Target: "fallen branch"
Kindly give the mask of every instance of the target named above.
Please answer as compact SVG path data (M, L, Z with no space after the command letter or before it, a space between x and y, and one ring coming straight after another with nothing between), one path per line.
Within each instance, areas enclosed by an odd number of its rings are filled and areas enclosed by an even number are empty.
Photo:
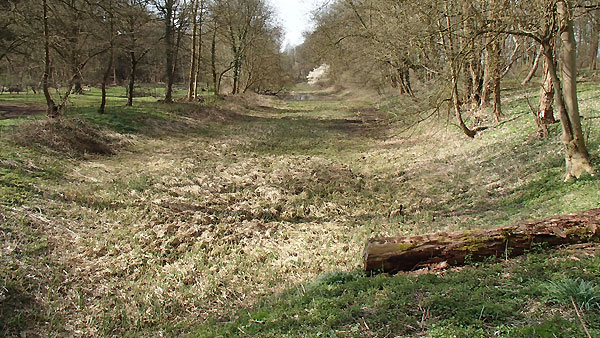
M593 209L588 211L531 221L526 221L507 226L491 229L485 229L446 233L435 233L416 236L400 237L377 238L368 240L363 256L365 271L382 271L390 273L395 273L401 271L410 271L425 266L444 262L448 265L463 265L467 260L477 261L489 257L510 257L522 254L533 247L541 245L554 246L565 244L576 244L590 242L600 242L600 209Z
M589 338L593 338L589 332L586 325L574 300L572 296L569 297L574 308L576 312L577 317L579 318L580 322L588 337Z

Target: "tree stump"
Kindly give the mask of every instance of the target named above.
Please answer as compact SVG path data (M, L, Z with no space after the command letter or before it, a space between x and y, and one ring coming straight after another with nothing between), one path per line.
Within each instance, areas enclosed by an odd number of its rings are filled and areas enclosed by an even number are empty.
M409 271L432 264L445 262L449 265L463 265L467 261L479 261L487 257L511 257L522 254L533 247L543 245L551 247L566 244L576 244L588 242L600 242L600 209L593 209L587 211L537 220L519 222L512 225L489 229L484 229L465 231L435 233L415 236L379 238L369 239L363 253L365 271L381 271L389 273L395 273L401 271Z

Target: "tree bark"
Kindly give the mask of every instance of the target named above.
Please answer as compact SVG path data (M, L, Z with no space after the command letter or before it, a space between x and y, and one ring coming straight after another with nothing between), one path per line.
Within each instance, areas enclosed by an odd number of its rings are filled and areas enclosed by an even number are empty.
M216 61L216 43L217 29L217 25L215 22L213 29L213 31L211 43L211 65L213 84L213 90L215 95L219 95L220 89L220 84L217 78Z
M190 69L188 81L188 91L187 98L188 102L193 101L196 97L196 91L195 80L197 72L197 43L198 21L198 0L192 0L191 7L192 5L192 33L191 52Z
M106 99L106 89L108 81L109 78L112 70L112 64L114 51L112 45L112 41L111 44L109 62L107 68L104 74L101 89L102 94L101 95L101 102L100 106L98 110L98 113L103 114L105 113Z
M395 273L401 271L409 271L432 264L443 263L452 266L465 264L469 261L477 261L490 257L511 257L522 254L537 246L554 246L566 244L574 244L590 242L600 242L600 209L594 209L588 211L531 221L526 221L507 226L491 229L484 229L458 232L429 234L417 236L377 238L368 240L363 255L365 271L381 271L389 273Z
M540 100L537 113L535 117L536 122L540 136L548 137L548 125L556 122L553 112L554 89L553 87L552 80L549 69L549 65L545 64L544 79L540 91Z
M484 62L482 82L481 98L480 103L480 108L485 108L489 106L490 101L491 97L490 93L491 71L491 58L490 52L488 47L486 46L484 56Z
M452 92L452 99L456 117L460 127L463 132L470 138L474 138L477 132L468 128L464 122L460 106L458 90L458 86L456 73L453 69L452 82L453 87Z
M47 105L47 116L52 118L57 117L60 113L49 91L49 79L51 59L50 58L49 36L48 17L48 9L47 0L43 0L43 14L44 36L44 47L45 51L44 66L44 71L42 80L43 90Z
M469 68L471 80L471 95L470 99L472 108L475 109L480 105L481 101L481 96L483 81L483 77L481 63L481 53L475 53L473 57L469 61Z
M110 22L109 23L109 42L110 44L109 49L110 53L107 67L103 76L103 79L101 87L102 94L101 95L101 103L98 111L101 115L105 113L106 99L106 87L110 76L112 71L114 71L113 65L114 53L114 40L113 42L114 26L112 8L112 0L109 3L109 9L112 13L108 13Z
M205 0L195 0L199 2L199 8L200 10L198 26L198 36L197 34L198 46L197 58L196 65L197 63L196 71L194 75L194 93L196 94L195 99L197 96L200 79L201 67L203 59L202 56L203 48L202 50L203 34L203 29L205 5Z
M135 79L136 70L138 61L136 58L135 51L132 49L130 52L130 70L128 86L128 99L127 106L132 106L133 102L134 93Z
M541 45L535 57L534 62L528 74L521 84L522 86L526 86L531 80L534 77L536 72L538 68L540 57L541 59L542 51L543 47Z
M458 87L458 67L455 60L450 60L450 67L452 87L452 102L457 120L462 131L470 138L474 138L476 134L476 131L469 129L464 122L461 111ZM446 15L446 20L447 38L444 34L443 30L440 30L440 36L442 40L447 46L447 53L450 58L454 58L455 49L454 44L453 33L451 29L452 25L451 24L450 15ZM449 11L448 4L446 4L446 10Z
M591 29L590 38L589 61L589 68L592 70L598 70L598 65L597 58L600 36L600 11L597 10L590 13L591 17L590 19Z
M502 62L501 59L502 55L501 36L492 36L491 33L488 37L486 52L486 61L485 65L486 67L485 74L487 74L486 78L484 81L484 87L482 95L482 100L481 102L482 108L487 107L490 99L490 92L494 94L493 108L492 112L496 122L499 122L503 115L501 107L501 72L502 74L501 66Z
M174 12L173 14L174 6L174 0L167 0L165 6L165 41L166 63L166 68L167 84L165 97L164 102L167 103L173 103L172 94L172 88L174 80L174 65L173 54L174 56L173 48L174 50L173 41L173 22Z
M563 90L565 106L567 110L567 116L561 116L561 121L564 131L562 140L565 145L566 170L565 177L565 181L573 177L579 178L583 172L587 172L593 175L594 173L590 163L589 155L586 147L580 120L576 83L577 70L576 65L576 45L569 4L566 0L557 2L557 11L559 23L560 38L562 42L561 54L562 68L562 76L564 84Z

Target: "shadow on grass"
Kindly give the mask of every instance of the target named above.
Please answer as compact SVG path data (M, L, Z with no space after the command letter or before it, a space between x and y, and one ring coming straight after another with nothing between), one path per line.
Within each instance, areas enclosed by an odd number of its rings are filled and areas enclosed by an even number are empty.
M6 283L11 280L2 282L0 293L0 336L7 337L18 336L31 326L31 322L38 322L43 320L43 308L35 299L32 295L28 294L22 287Z

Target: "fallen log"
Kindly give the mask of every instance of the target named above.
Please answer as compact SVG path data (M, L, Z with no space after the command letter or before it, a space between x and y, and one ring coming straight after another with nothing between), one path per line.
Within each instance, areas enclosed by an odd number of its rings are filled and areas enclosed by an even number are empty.
M463 265L467 261L479 261L487 257L512 257L521 254L535 246L555 246L565 244L576 244L588 242L600 242L600 209L593 209L587 211L537 220L519 222L512 225L495 228L455 232L445 232L403 237L390 237L369 239L363 253L365 271L381 271L391 273L402 271L411 271L421 267L445 262L449 265Z

